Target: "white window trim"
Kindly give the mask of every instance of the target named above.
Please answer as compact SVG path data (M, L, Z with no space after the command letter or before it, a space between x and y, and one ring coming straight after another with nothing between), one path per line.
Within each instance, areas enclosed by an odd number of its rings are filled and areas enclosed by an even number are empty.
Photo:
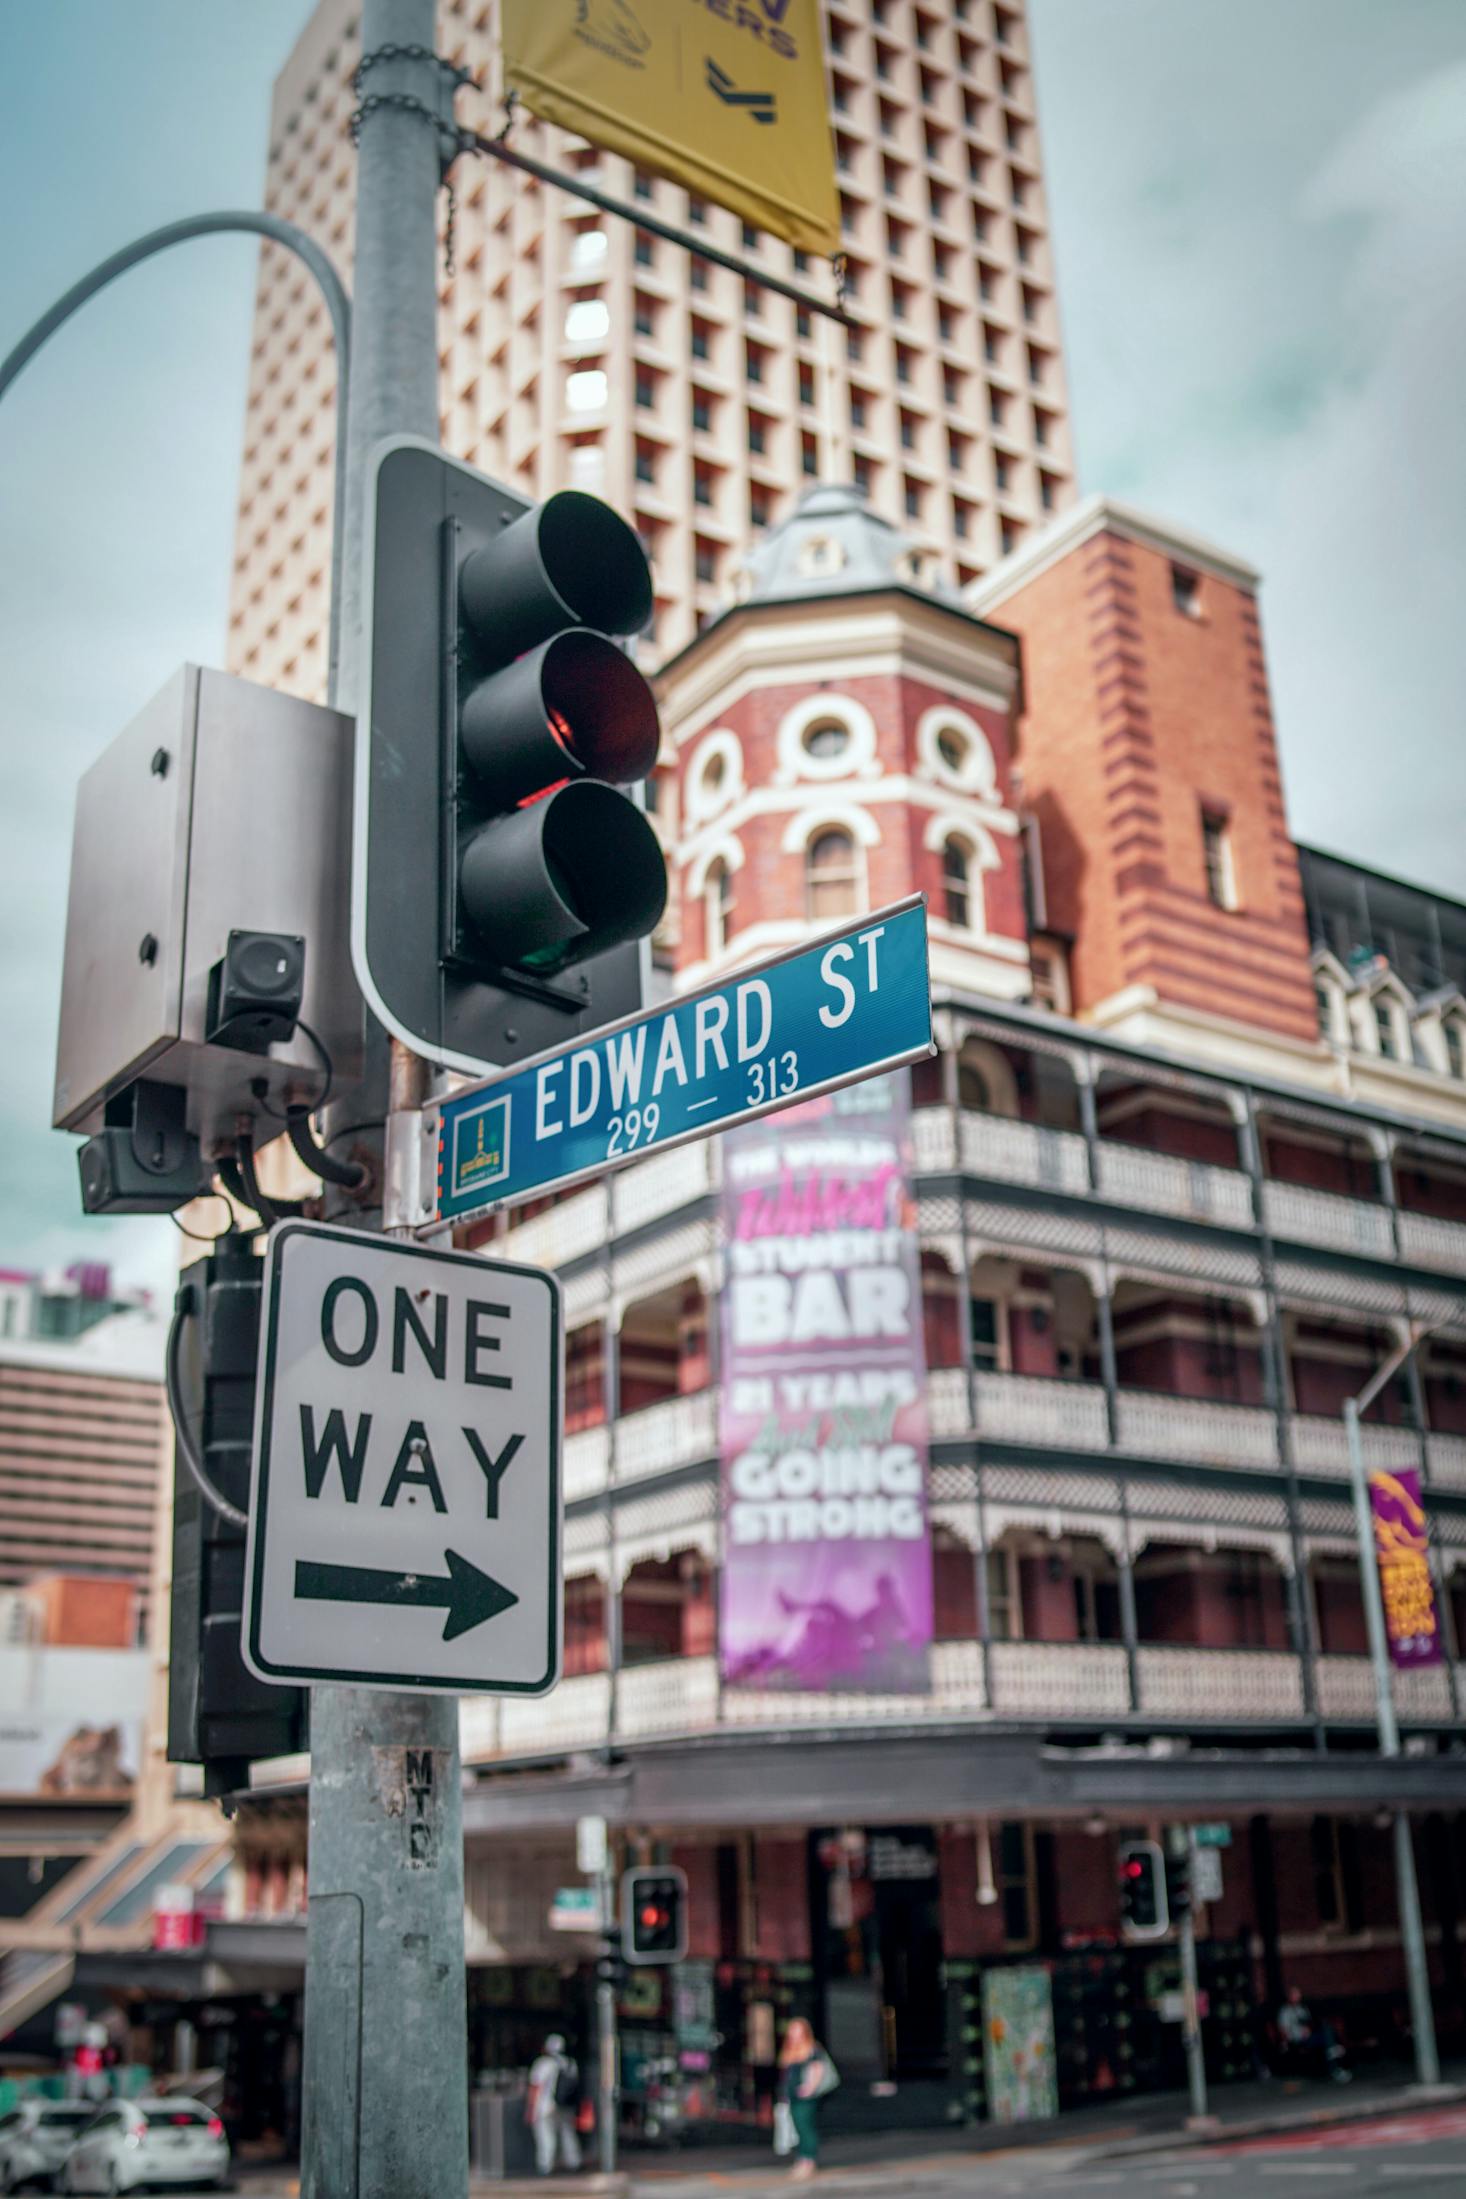
M814 838L829 830L845 831L850 835L858 849L865 850L880 844L882 836L874 818L858 805L825 803L816 808L798 811L791 818L781 839L781 853L804 855Z
M945 785L981 795L995 802L999 797L996 763L990 740L976 719L949 703L929 708L918 721L916 735L919 771ZM967 757L961 769L955 771L941 753L938 743L943 731L957 732L967 745Z
M943 904L931 912L955 941L978 940L988 937L984 874L999 868L1001 860L989 834L982 827L948 810L933 814L924 832L924 849L944 857L946 845L954 839L965 848L969 861L967 882L968 914L965 924L957 925L947 918L945 911L945 876L942 884Z
M683 808L687 820L694 825L706 823L744 795L743 754L738 736L729 728L721 727L707 734L694 753L684 775ZM707 776L710 766L720 760L723 766L723 777L716 785L709 786Z
M706 891L709 871L721 861L734 876L744 866L745 852L741 841L729 834L712 842L700 852L689 871L686 882L686 890L692 897L701 897Z
M870 711L853 698L821 691L807 697L785 714L777 729L775 785L789 785L799 781L825 782L857 776L880 776L877 754L877 729ZM821 758L810 754L803 745L805 735L813 725L829 720L846 727L850 742L839 755Z

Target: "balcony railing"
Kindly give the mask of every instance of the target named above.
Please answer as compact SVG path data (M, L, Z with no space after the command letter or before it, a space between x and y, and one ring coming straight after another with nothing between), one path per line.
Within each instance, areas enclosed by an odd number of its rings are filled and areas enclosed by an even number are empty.
M1385 1206L1301 1186L1269 1181L1263 1186L1264 1214L1270 1232L1282 1238L1376 1258L1392 1259L1394 1248L1389 1210Z
M1145 1392L1121 1391L1118 1398L1118 1435L1121 1448L1151 1457L1266 1468L1278 1466L1275 1417L1266 1409Z
M1112 1141L1102 1141L1097 1152L1099 1189L1106 1199L1156 1212L1231 1227L1250 1229L1254 1220L1250 1179L1241 1171L1158 1153Z
M1346 1476L1349 1472L1347 1437L1344 1422L1326 1417L1296 1415L1291 1423L1294 1461L1300 1471ZM1411 1429L1395 1426L1365 1425L1360 1428L1365 1469L1388 1471L1420 1465L1420 1437Z
M1050 1190L1082 1195L1090 1190L1085 1142L1079 1134L1057 1130L1011 1118L964 1110L959 1115L959 1152L963 1168L975 1174Z
M991 1680L993 1708L999 1715L1088 1718L1125 1717L1131 1713L1128 1668L1125 1648L1114 1644L1022 1642L994 1642L991 1647Z
M1429 1479L1432 1487L1466 1489L1466 1438L1458 1435L1432 1435L1427 1437L1427 1448Z
M1377 1714L1372 1664L1367 1657L1331 1655L1317 1658L1315 1669L1318 1709L1325 1719L1373 1724ZM1392 1693L1397 1715L1402 1723L1451 1721L1453 1714L1448 1670L1444 1665L1392 1671Z
M617 1234L628 1233L696 1201L718 1187L720 1150L714 1142L695 1142L631 1167L611 1180L613 1224Z
M610 1706L610 1676L604 1672L579 1675L564 1679L547 1696L530 1699L469 1697L460 1704L461 1745L464 1762L483 1761L506 1754L529 1756L592 1746L606 1739Z
M1303 1717L1302 1667L1292 1654L1263 1651L1208 1650L1196 1647L1141 1646L1137 1660L1141 1714L1148 1717L1174 1719L1183 1723L1294 1719Z
M1099 1385L1044 1377L979 1372L974 1378L977 1432L998 1440L1024 1441L1062 1448L1106 1449L1109 1439L1104 1391Z
M563 1446L563 1490L565 1503L569 1503L598 1494L606 1487L610 1457L610 1429L603 1424L568 1435Z
M717 1455L717 1389L708 1388L656 1403L624 1416L616 1425L614 1454L616 1482L623 1483L667 1471Z
M714 1656L666 1659L624 1668L617 1677L615 1735L608 1730L612 1686L606 1673L574 1676L537 1701L470 1699L460 1707L464 1761L547 1755L595 1746L609 1739L653 1741L725 1731L793 1732L879 1726L923 1726L990 1717L1092 1724L1138 1718L1204 1728L1221 1724L1296 1723L1305 1716L1302 1667L1290 1653L1146 1644L1136 1653L1140 1704L1131 1703L1126 1651L1118 1643L995 1642L990 1645L991 1697L985 1688L982 1645L974 1640L948 1640L932 1645L929 1693L902 1695L720 1687ZM1370 1662L1364 1657L1330 1655L1315 1660L1318 1710L1325 1719L1366 1725L1375 1717ZM1394 1674L1394 1696L1401 1722L1407 1724L1449 1723L1453 1717L1450 1672L1442 1666Z
M507 1231L503 1239L489 1249L491 1255L533 1266L554 1269L600 1248L606 1241L609 1211L606 1185L598 1183Z
M1401 1257L1430 1268L1447 1270L1458 1274L1466 1273L1466 1224L1424 1215L1401 1209L1398 1216Z

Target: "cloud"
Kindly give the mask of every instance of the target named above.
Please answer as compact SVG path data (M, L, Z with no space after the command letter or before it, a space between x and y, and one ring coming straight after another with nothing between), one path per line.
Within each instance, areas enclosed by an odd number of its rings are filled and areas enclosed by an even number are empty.
M1466 790L1461 698L1466 689L1466 624L1458 609L1466 467L1457 364L1466 352L1466 270L1459 242L1466 191L1466 12L1400 0L1388 10L1297 0L1288 8L1158 7L1131 0L1083 11L1070 0L1034 0L1037 71L1082 486L1126 497L1227 544L1257 564L1293 830L1373 865L1466 895L1466 853L1459 827Z

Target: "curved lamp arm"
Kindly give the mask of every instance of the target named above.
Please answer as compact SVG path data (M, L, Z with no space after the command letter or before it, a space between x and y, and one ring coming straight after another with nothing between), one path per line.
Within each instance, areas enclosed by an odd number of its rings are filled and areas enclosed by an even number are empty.
M344 458L349 386L350 301L334 265L315 240L295 224L265 212L223 211L189 217L152 231L110 256L72 287L31 327L0 364L0 399L52 334L80 307L120 275L159 252L198 236L234 232L255 233L292 251L313 275L330 315L338 365L331 598L328 655L328 700L335 702L340 653L340 565L344 534L343 516L345 475Z

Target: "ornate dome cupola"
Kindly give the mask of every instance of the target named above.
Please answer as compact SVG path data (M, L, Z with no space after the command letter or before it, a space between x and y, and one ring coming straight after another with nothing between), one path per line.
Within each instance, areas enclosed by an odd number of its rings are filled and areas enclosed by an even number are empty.
M746 557L736 575L734 593L736 602L776 601L889 588L906 588L945 595L935 561L870 506L861 491L851 484L822 484L806 489L789 518L767 532Z
M814 485L744 558L732 603L657 675L664 730L676 767L659 792L657 823L670 854L674 984L683 989L913 894L927 893L934 987L1022 999L1030 988L1019 822L1010 802L1012 726L1020 677L1015 637L975 617L943 586L934 561L870 506L854 485Z

